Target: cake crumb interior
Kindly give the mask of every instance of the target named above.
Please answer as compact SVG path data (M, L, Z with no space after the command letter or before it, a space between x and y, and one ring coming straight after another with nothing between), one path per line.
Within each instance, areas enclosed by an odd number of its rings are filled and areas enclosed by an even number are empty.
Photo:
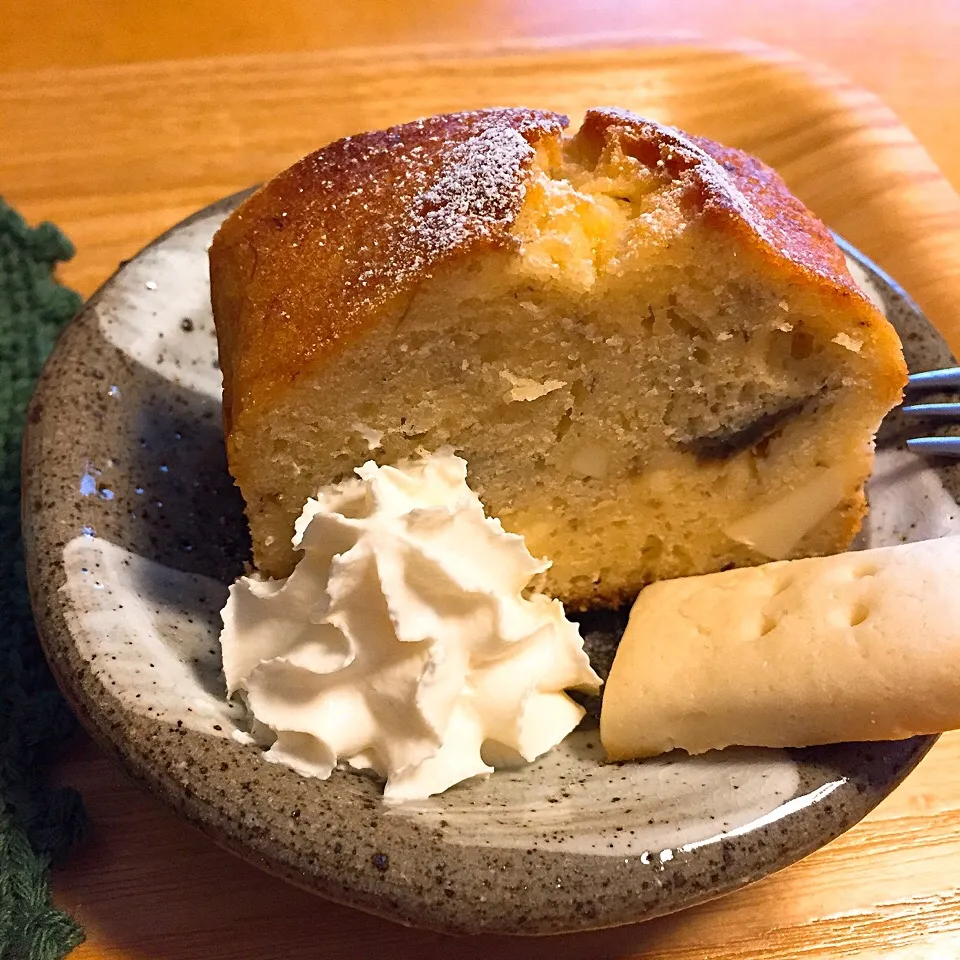
M489 251L459 260L420 284L394 322L374 324L346 349L325 361L321 375L303 378L249 430L234 432L237 460L258 465L239 479L248 503L257 566L270 576L288 575L297 557L289 543L295 518L318 487L347 477L371 457L382 465L451 445L468 462L468 482L507 530L524 534L531 552L553 560L544 588L574 607L627 602L650 580L762 562L768 558L724 532L762 507L817 481L822 472L846 463L853 490L807 530L791 556L831 552L856 529L864 503L858 487L870 472L877 406L862 402L877 362L868 339L858 352L835 340L836 308L813 287L771 280L755 257L688 213L686 186L665 174L650 157L632 156L615 140L602 147L578 138L541 142L515 229L517 249Z

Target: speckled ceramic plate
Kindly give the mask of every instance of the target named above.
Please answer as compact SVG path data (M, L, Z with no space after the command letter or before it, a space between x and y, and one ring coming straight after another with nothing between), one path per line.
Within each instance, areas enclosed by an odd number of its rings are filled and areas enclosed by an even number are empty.
M202 211L164 235L119 270L64 332L41 378L28 416L23 503L29 577L40 634L59 682L91 733L139 780L219 843L262 868L319 894L403 922L448 931L544 934L622 924L679 909L740 887L810 853L863 817L917 763L933 739L789 751L730 750L693 759L675 755L643 763L603 764L593 718L540 762L459 787L428 801L385 807L377 783L352 771L337 771L329 781L308 780L263 758L241 735L243 716L225 700L218 652L219 610L249 551L241 501L227 473L220 422L220 383L208 297L206 249L215 228L242 197L230 198ZM954 496L960 492L957 470L930 467L902 450L903 426L894 414L883 430L864 542L880 544L960 532ZM851 251L861 277L901 332L912 369L932 368L953 362L940 338L893 283ZM602 667L624 621L611 614L584 619L588 648Z

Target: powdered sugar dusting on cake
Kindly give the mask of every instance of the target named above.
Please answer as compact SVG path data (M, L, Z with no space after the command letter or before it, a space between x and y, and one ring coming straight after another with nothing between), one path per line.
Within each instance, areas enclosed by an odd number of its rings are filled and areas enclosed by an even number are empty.
M527 176L535 156L534 143L545 136L559 136L567 120L560 115L520 109L504 108L425 118L385 130L342 139L302 161L300 199L307 201L306 217L301 213L290 236L298 245L321 245L337 255L340 289L331 292L349 314L367 311L424 278L439 264L480 244L511 243L509 232L525 197ZM343 303L343 291L352 295Z
M473 244L508 239L507 232L516 218L525 196L527 175L536 152L526 137L534 132L543 133L543 120L520 120L513 111L497 111L483 117L484 124L465 140L443 145L433 163L426 165L423 147L413 147L407 155L396 158L402 165L402 178L412 195L389 245L381 245L374 239L381 255L359 276L360 284L370 287L371 295L391 293L394 288L416 278L429 275L431 268Z
M289 378L289 371L338 343L343 343L374 318L385 305L409 292L447 263L485 249L510 248L517 242L510 231L524 200L539 141L560 136L568 118L552 112L513 108L500 108L433 117L336 141L298 162L251 197L221 226L210 251L213 298L221 300L220 317L233 312L233 291L243 290L244 317L258 317L256 324L245 326L245 337L260 344L235 371L231 366L232 344L221 348L230 371L224 395L227 422Z
M631 142L645 153L644 162L659 168L665 177L696 189L703 210L742 222L755 237L780 257L859 296L860 292L846 268L844 259L828 231L791 193L777 173L765 164L743 152L641 117L620 108L602 107L587 111L583 128L605 136L608 127L614 128L625 142Z
M662 159L656 164L666 173L678 179L684 175L692 173L703 183L706 206L721 199L724 205L748 222L755 231L767 239L767 225L734 181L715 158L708 153L692 138L677 128L642 118L624 109L615 107L599 107L588 113L614 126L622 125L625 133L658 144Z
M503 124L494 124L468 140L452 147L444 161L442 174L437 182L414 200L407 232L410 242L400 253L395 266L398 275L422 269L426 261L438 261L446 251L459 248L471 238L491 239L514 221L524 198L526 186L521 173L533 158L534 150L519 131Z
M338 141L302 160L254 195L224 223L211 248L211 280L220 326L243 326L243 338L221 340L221 361L225 370L224 404L227 423L289 381L293 372L379 319L388 304L411 293L446 266L494 249L515 250L519 241L514 228L534 170L538 143L559 137L568 119L552 112L505 108L432 117ZM790 193L772 169L742 153L617 109L588 110L579 137L612 146L636 158L670 188L680 214L674 222L706 220L744 245L766 250L775 262L792 261L799 273L819 278L860 296L830 235ZM651 232L662 226L655 216L646 225Z

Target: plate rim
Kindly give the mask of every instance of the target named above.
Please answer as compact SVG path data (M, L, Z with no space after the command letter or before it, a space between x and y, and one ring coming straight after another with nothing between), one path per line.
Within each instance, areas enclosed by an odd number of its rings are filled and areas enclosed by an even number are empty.
M221 826L204 817L202 802L197 810L182 801L163 779L125 748L124 742L97 712L95 703L81 695L56 652L56 642L73 643L73 632L65 617L63 602L45 593L40 568L43 563L36 530L42 510L35 510L29 492L44 427L37 413L38 407L56 404L50 395L57 382L49 372L68 351L81 324L110 293L125 266L197 222L233 209L259 188L255 185L222 198L199 209L157 236L130 258L122 261L61 331L36 384L27 411L22 449L21 530L28 587L37 633L47 661L60 690L90 736L132 778L188 822L228 851L251 863L250 845L241 837L225 835ZM377 909L377 903L358 896L356 891L321 890L282 859L265 859L262 852L256 854L258 865L269 873L333 901L399 922L441 932L485 932L505 934L550 935L600 929L649 919L723 896L795 863L836 839L878 806L911 773L936 742L939 735L911 738L909 750L882 789L862 792L867 801L859 803L851 816L838 819L828 829L812 831L806 842L792 843L782 850L774 849L752 869L726 877L710 891L698 890L669 898L655 909L643 911L632 917L595 918L587 922L572 916L568 925L554 929L521 930L493 924L434 922L418 919L413 910L405 914L396 908ZM908 309L938 333L906 291L898 283L850 243L834 233L839 248L871 275L880 279ZM798 820L804 816L802 809L777 821Z

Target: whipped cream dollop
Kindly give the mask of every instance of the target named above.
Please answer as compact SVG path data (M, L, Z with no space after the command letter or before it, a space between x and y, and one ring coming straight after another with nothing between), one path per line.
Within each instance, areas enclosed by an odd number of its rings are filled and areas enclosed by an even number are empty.
M466 484L466 461L444 451L397 468L368 462L356 470L358 477L324 489L308 502L296 523L293 544L304 552L292 574L282 581L241 576L232 587L223 613L222 652L228 692L246 700L257 732L272 741L265 756L309 776L327 778L340 760L386 777L385 798L395 800L422 798L497 767L533 760L563 739L579 723L584 711L563 692L571 687L596 693L601 682L590 667L577 626L566 619L561 602L540 594L523 595L532 578L551 565L530 555L522 537L504 531L499 521L485 516L482 503Z

